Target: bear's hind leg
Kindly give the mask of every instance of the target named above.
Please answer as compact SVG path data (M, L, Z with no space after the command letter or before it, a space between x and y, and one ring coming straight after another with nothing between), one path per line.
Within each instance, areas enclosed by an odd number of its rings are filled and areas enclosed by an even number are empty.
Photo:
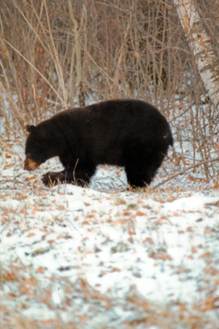
M127 177L128 182L131 186L136 187L144 187L149 185L152 181L164 158L165 153L161 150L157 150L157 148L154 152L151 150L147 150L147 147L144 147L140 150L137 146L125 154L127 154L125 164L125 169Z
M148 186L151 182L156 172L156 170L148 169L150 168L137 164L134 167L133 163L132 166L125 166L125 169L127 177L128 182L131 186L135 188L139 187L140 188Z

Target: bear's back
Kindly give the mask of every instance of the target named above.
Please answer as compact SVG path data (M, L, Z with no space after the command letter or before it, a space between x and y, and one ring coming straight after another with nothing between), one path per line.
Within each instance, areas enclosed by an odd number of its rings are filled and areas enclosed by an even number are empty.
M123 137L127 136L130 138L143 138L156 140L157 139L164 134L169 133L170 135L170 145L172 136L171 135L169 125L165 117L152 105L140 100L124 99L126 100L114 100L106 101L84 107L84 112L90 122L91 126L94 126L97 131L97 135L100 137L109 133L112 137L112 133L117 136Z
M90 105L85 107L84 110L87 111L95 113L98 116L108 116L113 115L118 117L125 116L129 118L129 116L132 116L137 118L139 115L145 117L153 115L157 116L161 116L160 112L153 106L150 104L140 100L124 99L119 99L117 100L113 100L105 101Z

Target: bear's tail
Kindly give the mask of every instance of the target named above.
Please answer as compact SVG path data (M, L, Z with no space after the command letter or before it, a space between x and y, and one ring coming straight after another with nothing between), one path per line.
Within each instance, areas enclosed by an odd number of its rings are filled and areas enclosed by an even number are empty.
M169 145L173 147L174 143L174 139L173 138L171 130L170 132L169 141Z

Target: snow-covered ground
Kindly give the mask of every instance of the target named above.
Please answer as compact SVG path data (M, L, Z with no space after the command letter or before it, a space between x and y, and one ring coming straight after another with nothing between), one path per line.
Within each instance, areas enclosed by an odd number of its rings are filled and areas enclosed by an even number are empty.
M142 191L129 191L124 173L119 169L102 168L92 182L90 188L82 188L70 185L61 185L48 189L40 182L40 175L52 167L57 167L56 161L51 161L32 173L23 171L22 157L23 149L13 143L5 143L4 160L0 162L1 171L0 184L0 328L81 328L86 329L125 328L149 329L193 328L217 329L219 321L219 190L210 185L192 186L186 177L179 177L158 189L152 188ZM159 180L159 174L154 184Z

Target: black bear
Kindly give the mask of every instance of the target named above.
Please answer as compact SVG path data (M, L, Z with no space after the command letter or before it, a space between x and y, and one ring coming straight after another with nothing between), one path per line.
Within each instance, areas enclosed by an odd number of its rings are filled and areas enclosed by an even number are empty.
M128 183L134 187L142 187L150 184L168 151L168 147L173 144L173 140L169 124L165 118L154 106L139 100L128 100L113 100L102 102L81 108L77 108L64 111L41 123L36 126L26 126L29 133L26 143L25 152L26 156L24 168L28 170L34 170L41 164L52 157L58 156L64 168L62 172L50 172L44 175L42 179L45 185L49 186L61 183L71 183L83 186L89 183L91 177L95 172L97 165L104 164L124 166L127 176Z

